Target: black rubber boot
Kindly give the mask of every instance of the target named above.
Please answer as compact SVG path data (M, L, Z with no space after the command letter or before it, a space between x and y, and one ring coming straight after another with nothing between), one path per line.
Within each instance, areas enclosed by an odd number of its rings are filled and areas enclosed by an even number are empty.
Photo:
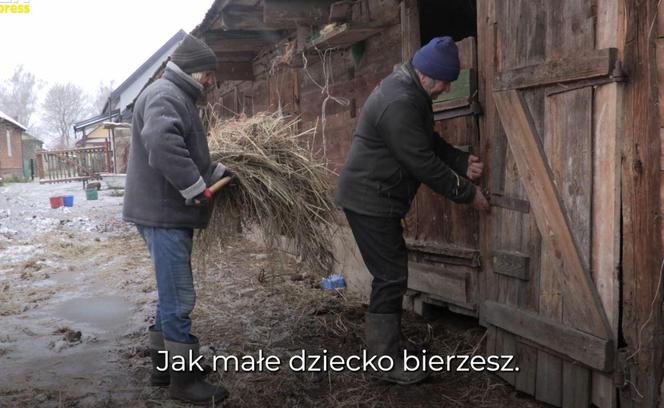
M150 377L150 383L152 386L165 387L170 385L170 375L168 371L158 371L156 367L164 367L166 362L166 357L164 353L159 353L159 351L165 351L164 340L161 331L155 330L155 325L149 327L149 334L150 354L152 362L152 369Z
M404 367L403 355L405 343L401 339L401 313L387 314L381 314L367 313L365 316L365 336L368 356L390 356L394 363L392 370L388 371L377 371L369 374L378 379L399 384L406 385L417 383L422 381L427 378L429 374L425 370L410 371L406 371Z
M166 349L169 353L170 365L169 363L170 381L169 393L171 398L194 404L201 405L212 403L219 404L228 397L228 393L223 387L217 386L207 383L204 379L204 372L195 369L192 371L177 371L173 370L173 358L181 355L188 366L190 350L192 359L196 359L199 355L199 345L198 340L194 337L195 342L190 344L173 342L168 340L164 341Z

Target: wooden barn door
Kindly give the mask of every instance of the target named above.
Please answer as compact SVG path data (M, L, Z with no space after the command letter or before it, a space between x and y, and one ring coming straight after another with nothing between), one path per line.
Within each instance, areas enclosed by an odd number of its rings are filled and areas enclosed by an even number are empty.
M426 306L431 304L443 306L455 312L476 317L479 311L480 289L479 215L471 206L454 204L422 184L405 219L405 234L409 252L409 287L414 295L412 299L414 309L423 313ZM461 149L477 154L479 149L479 132L476 105L476 91L477 53L475 37L467 37L457 43L462 69L459 80L452 84L452 90L433 104L436 131L449 143Z
M620 87L616 68L617 52L604 44L610 2L599 0L495 0L478 3L478 20L483 99L486 109L482 125L482 143L489 160L489 178L487 185L491 192L492 211L482 222L482 269L486 282L486 291L480 314L481 321L488 326L488 349L489 353L514 355L519 371L502 373L502 377L518 389L554 406L587 407L592 403L600 407L615 407L615 389L612 376L615 364L618 303L617 274L619 258L619 179L616 140L619 121L616 116Z

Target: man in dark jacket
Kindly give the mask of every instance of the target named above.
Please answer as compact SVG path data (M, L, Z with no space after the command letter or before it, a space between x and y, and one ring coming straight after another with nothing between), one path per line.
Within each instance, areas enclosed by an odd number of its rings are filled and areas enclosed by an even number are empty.
M402 361L404 347L413 350L401 340L401 321L402 299L407 289L408 263L401 221L408 211L420 184L424 183L434 191L457 203L470 203L479 210L488 210L489 205L480 188L470 182L481 177L483 165L479 158L454 148L434 132L432 101L441 93L449 90L450 85L459 75L458 49L451 37L438 37L420 49L411 61L399 67L376 87L363 107L349 154L339 177L336 199L338 205L343 208L363 259L373 278L369 307L365 319L366 346L370 355L386 355L393 358L395 365L391 371L375 373L381 379L402 384L410 384L423 380L428 375L423 371L404 371Z
M158 296L155 323L149 330L150 345L153 364L151 383L158 386L169 386L170 397L195 403L220 402L228 395L225 389L204 382L203 371L197 368L181 371L173 370L172 361L195 361L199 354L199 340L190 333L191 321L189 316L195 304L195 295L191 265L193 229L205 228L209 220L211 195L207 187L229 173L221 163L211 163L206 134L198 115L196 101L205 90L216 83L217 60L213 51L202 41L188 34L174 51L162 77L146 88L137 100L134 111L123 215L124 220L135 223L149 250L155 268ZM156 368L166 366L167 361L169 369L164 372Z

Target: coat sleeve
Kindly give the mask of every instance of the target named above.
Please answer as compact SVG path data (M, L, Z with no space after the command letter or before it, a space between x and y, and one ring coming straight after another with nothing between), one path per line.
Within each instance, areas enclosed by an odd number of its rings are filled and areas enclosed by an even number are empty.
M152 96L146 103L143 117L144 121L143 127L140 133L140 139L148 154L148 164L154 169L162 174L170 184L174 186L182 195L186 199L191 199L205 190L206 184L198 168L192 159L185 141L185 134L186 130L183 118L187 111L186 106L175 97L167 94L163 93Z
M475 186L468 180L458 174L436 154L435 147L431 140L431 130L427 131L422 118L416 107L411 103L403 101L391 102L382 114L378 120L377 127L389 150L401 165L408 170L411 175L438 193L453 201L461 203L468 203L474 198Z
M435 140L435 151L437 156L451 167L456 172L460 175L466 177L468 165L468 159L470 154L456 148L443 139L438 133L434 132Z

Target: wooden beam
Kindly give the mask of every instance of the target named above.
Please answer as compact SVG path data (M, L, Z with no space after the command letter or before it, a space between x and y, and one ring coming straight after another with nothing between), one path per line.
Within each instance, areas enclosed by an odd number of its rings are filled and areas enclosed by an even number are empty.
M329 18L331 4L334 0L264 0L263 19L264 23L268 25L273 25L290 24L293 28L297 25L318 25L327 23Z
M518 89L599 77L608 76L613 72L617 59L617 50L613 47L587 52L586 54L552 60L540 64L499 72L496 79L495 90L503 90Z
M219 81L238 80L246 80L251 81L254 79L253 68L253 64L250 62L223 62L218 64L217 75Z
M492 259L493 269L495 273L520 279L526 281L530 280L529 271L529 256L516 252L501 251L495 250L492 255Z
M408 288L417 291L434 295L451 303L456 303L473 308L469 305L468 290L468 273L463 270L463 267L445 266L432 266L419 263L409 262Z
M245 51L235 52L232 51L228 52L217 52L216 55L219 62L250 62L256 57L257 53L253 51Z
M205 41L216 53L229 52L238 52L255 51L265 46L279 41L282 37L282 33L278 31L253 31L231 30L209 30L205 35Z
M569 297L569 312L581 321L586 322L593 335L608 339L613 338L604 309L589 272L584 268L578 248L571 231L569 221L553 181L551 170L548 166L536 129L522 97L518 92L513 90L493 93L497 109L504 128L526 192L544 242L552 246L558 259L565 262L563 277Z
M597 337L574 329L552 320L533 313L524 311L516 307L507 305L492 301L485 301L480 308L486 322L543 346L574 360L578 361L590 367L605 372L613 369L613 341Z
M240 5L230 4L224 8L221 14L221 28L228 30L277 30L294 28L294 25L289 23L266 24L263 19L264 10L262 6L250 5Z
M417 0L402 0L400 5L401 17L401 33L402 55L402 62L406 62L410 60L421 45L420 32L420 20L418 2Z
M493 206L507 209L524 213L530 213L530 203L526 200L519 199L507 196L500 195L496 194L492 194L490 198L490 205Z
M625 70L630 73L630 80L624 87L624 103L618 114L624 123L619 150L621 167L622 229L621 331L628 350L631 386L620 388L621 399L630 403L620 406L643 407L656 407L660 399L660 387L664 373L662 339L662 291L659 287L663 249L661 240L662 220L659 211L660 151L658 111L656 102L658 86L664 86L657 83L653 24L656 18L658 1L646 1L626 0L620 10L624 10L625 32L624 60Z

